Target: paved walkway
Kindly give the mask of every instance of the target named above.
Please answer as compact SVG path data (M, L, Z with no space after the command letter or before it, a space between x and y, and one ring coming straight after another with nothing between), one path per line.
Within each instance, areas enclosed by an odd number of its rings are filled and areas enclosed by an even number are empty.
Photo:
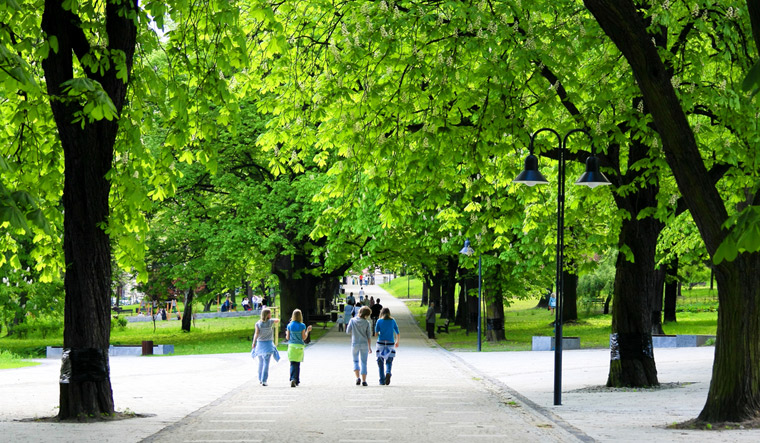
M117 409L155 415L150 417L95 424L59 424L16 421L22 418L51 416L56 414L59 360L41 360L42 366L0 371L0 440L18 442L250 442L265 441L354 442L569 441L760 441L760 430L711 432L669 430L665 425L695 417L703 405L711 371L712 348L656 350L660 382L693 382L681 388L639 392L592 392L577 390L603 384L607 374L609 350L565 351L563 406L552 406L553 352L450 353L426 339L404 306L377 286L366 286L367 295L379 296L401 326L401 339L390 386L378 386L376 364L370 364L367 387L356 387L352 370L349 336L334 329L306 350L306 358L302 366L302 386L289 387L287 358L271 365L269 386L263 387L256 382L256 364L248 354L157 357L112 357L111 376Z

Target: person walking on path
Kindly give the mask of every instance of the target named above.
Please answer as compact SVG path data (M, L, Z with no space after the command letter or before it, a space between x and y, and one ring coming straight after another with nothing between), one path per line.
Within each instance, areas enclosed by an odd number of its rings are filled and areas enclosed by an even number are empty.
M380 303L380 299L378 298L372 306L370 307L371 311L371 315L370 317L372 321L372 323L373 337L375 334L375 329L377 321L380 315L380 313L383 307Z
M301 310L295 309L292 314L291 320L287 326L286 333L286 338L288 341L288 358L290 362L290 383L291 387L297 387L300 383L300 364L303 360L304 356L305 341L313 327L307 326L303 323L303 316Z
M359 311L359 315L351 319L346 328L346 333L351 335L351 347L353 359L353 368L356 378L356 385L367 386L366 378L367 374L367 367L368 353L371 352L371 326L368 318L372 312L369 307L363 306Z
M378 335L376 347L377 362L379 370L379 385L389 385L391 378L391 370L393 361L396 353L396 349L399 345L400 335L398 326L396 322L392 317L388 308L383 308L375 327L375 331Z
M258 358L258 377L259 381L262 386L267 386L270 358L274 355L275 361L279 361L280 357L274 342L273 324L280 322L277 318L271 319L271 310L268 308L264 308L261 313L261 318L255 325L255 331L252 343L252 357Z
M435 329L436 315L434 307L434 302L430 301L426 314L426 327L429 340L430 339L435 339Z

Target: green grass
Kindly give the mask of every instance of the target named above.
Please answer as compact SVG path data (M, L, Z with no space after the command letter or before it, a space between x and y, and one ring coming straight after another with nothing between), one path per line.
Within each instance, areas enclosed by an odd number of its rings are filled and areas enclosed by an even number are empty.
M39 365L39 363L27 361L23 360L15 354L8 351L0 351L0 369L8 369L26 367Z
M532 345L532 336L554 336L553 316L547 309L536 309L537 300L516 300L505 311L505 342L489 343L485 338L481 342L483 351L517 351L530 350ZM687 334L716 335L717 313L714 309L702 309L718 303L709 301L710 297L717 297L716 290L714 296L709 293L709 289L700 288L693 291L683 291L683 297L679 297L679 310L676 323L666 323L663 327L666 334ZM608 348L612 316L594 312L585 313L580 305L578 322L564 324L563 336L581 337L581 348ZM476 350L477 333L468 333L459 326L451 324L448 333L436 334L438 344L449 350ZM421 329L425 330L425 306L420 306L419 300L406 302L408 307L416 319ZM406 293L406 282L404 278L404 285L394 285L395 281L381 286L404 301ZM441 325L444 321L439 318L436 325ZM411 286L415 288L415 280L411 280Z
M182 332L180 321L157 321L155 333L153 329L153 322L142 322L128 323L125 328L116 329L111 331L111 345L140 345L143 340L151 340L156 344L172 344L175 348L175 355L230 353L249 352L255 323L260 317L250 317L216 318L195 320L190 332ZM46 346L62 346L62 336L49 338L31 337L26 339L0 338L0 349L8 350L16 355L35 358L44 357ZM316 340L326 333L333 324L328 321L326 330L319 325L312 329L311 340ZM286 350L281 339L279 349Z
M182 332L178 321L158 321L154 332L152 322L128 323L126 327L114 329L111 334L111 343L117 345L140 345L143 340L151 340L156 344L171 344L175 346L175 354L181 355L248 352L255 323L259 317L244 317L240 318L217 318L196 320L189 333ZM482 342L484 351L530 350L533 335L553 335L552 315L546 309L536 309L537 300L514 301L505 311L505 329L506 341L496 343ZM696 334L715 335L717 316L716 292L705 288L696 288L692 291L684 290L678 301L677 323L665 324L664 329L667 334ZM19 359L45 357L45 346L62 346L61 333L42 338L38 333L30 332L29 337L24 339L9 337L0 338L0 368L6 368L5 364L22 365L34 364ZM583 348L608 348L611 316L593 312L586 313L579 305L579 321L574 324L566 324L563 331L565 336L579 336ZM399 277L381 286L402 300L406 300L408 283L410 299L407 304L423 330L426 307L419 307L423 284L418 279ZM475 350L477 338L475 333L468 333L452 323L449 334L437 334L438 343L448 349L457 350ZM328 329L317 326L312 330L312 341L320 338L333 324L328 322ZM283 350L287 347L281 343L279 348Z
M398 277L392 280L388 283L381 284L380 286L396 297L403 300L407 298L407 294L409 294L409 298L414 299L420 299L422 295L422 284L421 280L411 277L402 276L404 277Z

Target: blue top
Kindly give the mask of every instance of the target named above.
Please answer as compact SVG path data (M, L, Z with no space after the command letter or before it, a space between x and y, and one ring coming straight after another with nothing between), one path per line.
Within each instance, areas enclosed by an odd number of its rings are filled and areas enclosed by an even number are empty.
M378 342L382 341L389 342L394 342L394 332L399 335L399 330L396 321L393 319L385 319L381 318L377 320L375 330L378 334Z
M289 332L289 344L304 344L302 333L306 328L305 324L300 322L292 321L287 325L287 329Z

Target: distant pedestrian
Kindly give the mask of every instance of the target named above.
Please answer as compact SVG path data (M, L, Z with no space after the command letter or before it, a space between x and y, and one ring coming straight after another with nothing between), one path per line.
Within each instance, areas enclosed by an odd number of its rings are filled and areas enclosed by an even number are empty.
M338 327L338 331L341 332L345 329L344 328L345 320L343 315L338 315L337 321Z
M346 328L346 333L351 334L351 345L353 360L353 368L356 379L356 385L367 386L366 378L367 374L367 365L368 353L371 352L371 327L368 318L372 310L365 306L359 310L359 315L351 319Z
M371 315L370 317L372 321L372 323L373 337L375 334L375 329L377 321L380 315L380 313L383 308L382 304L380 304L380 299L378 298L375 302L375 304L370 307L371 311Z
M389 385L391 380L391 370L397 347L399 346L400 335L397 323L392 317L388 308L383 308L374 330L378 333L376 349L377 362L379 370L379 385Z
M369 303L367 306L371 308L372 308L372 307L375 303L374 297L372 296L370 296Z
M548 310L550 310L553 315L556 307L556 295L553 291L550 295L549 301L549 305Z
M349 305L354 306L355 304L355 298L353 294L353 292L350 292L348 296L346 298L346 304Z
M434 302L430 301L426 314L426 327L429 340L435 338L435 325L436 319L435 306Z
M347 303L344 307L344 315L343 313L344 319L344 324L346 324L347 325L350 320L353 316L354 306Z
M291 387L297 387L300 383L300 364L304 358L305 341L313 327L307 326L303 323L303 316L301 310L295 309L292 314L291 320L287 326L286 333L286 338L288 341L288 358L290 362L290 381Z
M267 386L270 358L274 355L275 361L279 361L280 356L274 344L274 336L273 325L280 320L276 318L271 318L271 310L268 308L264 308L261 313L261 318L255 325L255 331L252 343L252 357L258 358L258 375L259 381L262 386Z

